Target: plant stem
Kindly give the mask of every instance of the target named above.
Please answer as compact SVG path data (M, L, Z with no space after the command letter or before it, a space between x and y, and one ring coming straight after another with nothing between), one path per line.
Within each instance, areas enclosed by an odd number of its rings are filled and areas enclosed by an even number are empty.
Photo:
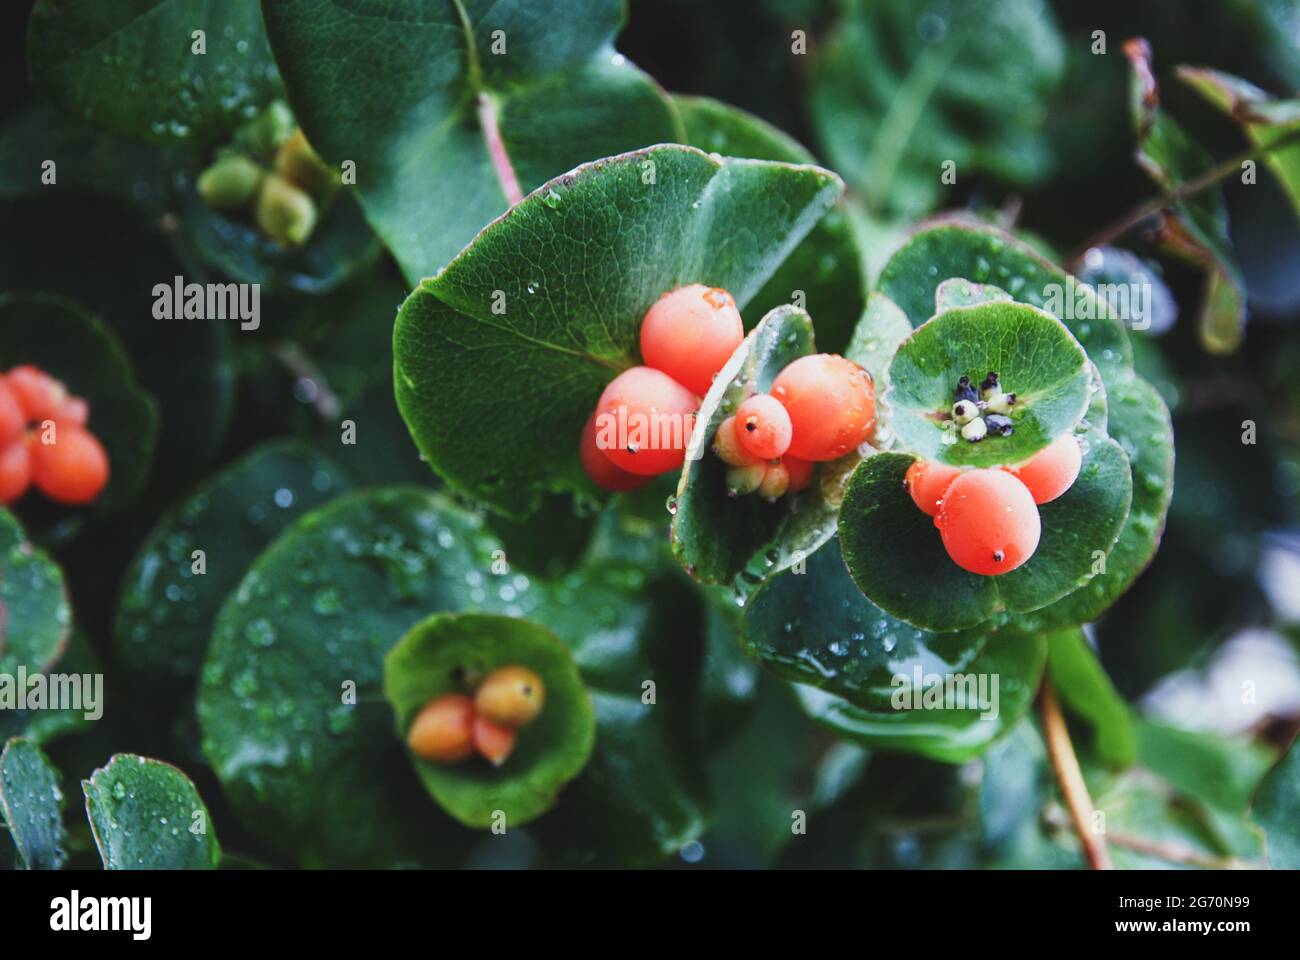
M1171 863L1176 863L1208 869L1254 869L1257 865L1233 857L1205 854L1185 847L1152 841L1141 837L1124 834L1110 834L1109 839L1115 845L1153 856Z
M341 405L337 397L329 387L321 370L301 348L295 344L286 343L275 349L274 354L284 368L297 379L309 380L315 385L317 392L311 404L323 421L332 422L336 420L341 410Z
M523 192L501 136L497 104L487 92L479 93L478 113L480 126L488 149L491 162L508 204L512 207L523 199Z
M1071 742L1063 715L1050 678L1044 678L1040 691L1040 707L1048 752L1069 811L1074 829L1092 869L1113 869L1104 837L1091 830L1090 821L1094 808Z

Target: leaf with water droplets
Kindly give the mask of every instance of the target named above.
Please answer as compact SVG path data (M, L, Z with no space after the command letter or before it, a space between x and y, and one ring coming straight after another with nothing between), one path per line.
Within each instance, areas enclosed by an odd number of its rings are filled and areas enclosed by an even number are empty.
M105 869L216 869L222 857L209 811L189 778L181 770L167 763L132 754L117 754L82 783L92 834Z
M1297 818L1297 811L1300 807L1300 741L1294 742L1285 755L1260 783L1253 802L1250 817L1265 834L1265 850L1270 866L1276 869L1300 869L1300 822Z
M7 829L17 851L19 866L29 869L60 869L66 860L66 837L62 819L64 799L59 783L59 773L36 743L25 739L13 738L6 742L0 754L0 829Z
M52 666L63 653L71 630L72 616L62 571L46 553L31 545L18 519L0 506L0 674L14 674L21 666L32 672L42 671Z

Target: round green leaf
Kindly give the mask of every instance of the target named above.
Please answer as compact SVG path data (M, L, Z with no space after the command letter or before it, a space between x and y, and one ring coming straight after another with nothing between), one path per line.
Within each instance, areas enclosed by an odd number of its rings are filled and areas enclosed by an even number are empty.
M297 441L262 445L213 477L165 515L147 536L124 578L115 627L115 648L120 660L141 684L170 694L159 700L190 699L220 606L259 553L294 520L347 489L348 481L332 462Z
M30 543L17 519L5 509L0 508L0 674L14 674L20 666L31 672L43 671L54 665L63 653L71 630L72 617L62 571L45 553Z
M883 402L890 412L889 426L901 445L925 459L955 465L989 466L1022 462L1082 420L1095 387L1087 355L1065 327L1047 313L1021 303L989 302L974 306L950 310L923 324L900 346L889 369L889 386ZM1011 417L1015 428L1011 436L989 436L977 444L964 440L950 414L959 377L966 376L977 386L989 370L1000 374L1002 389L1018 396Z
M750 392L766 392L775 378L791 361L814 352L812 321L805 312L788 305L775 309L751 332L715 378L699 412L673 505L672 540L674 555L691 575L704 582L727 583L743 573L753 583L789 565L798 553L808 554L834 533L835 509L816 482L805 491L770 502L758 496L729 497L726 492L726 465L710 449L719 425ZM822 467L823 476L830 476L830 468Z
M903 309L915 327L919 326L935 313L937 287L950 278L961 278L979 284L993 284L1009 293L1016 301L1044 309L1063 322L1106 376L1113 370L1132 367L1132 349L1122 322L1112 317L1105 304L1099 301L1093 289L1071 277L1024 242L992 226L941 219L914 232L883 267L877 286Z
M1297 822L1296 811L1300 804L1300 748L1294 743L1278 764L1263 778L1254 799L1250 817L1265 833L1265 848L1269 863L1275 869L1300 869L1300 826Z
M62 819L64 799L59 783L59 773L38 745L26 739L12 738L5 743L0 755L0 827L7 828L17 850L20 865L27 869L60 869L66 860L66 837Z
M110 481L94 504L86 508L64 508L50 503L33 490L17 507L32 529L42 529L49 539L59 540L71 535L86 514L106 514L128 503L145 483L152 460L159 416L153 400L137 385L129 361L112 331L74 301L48 294L0 295L0 370L31 362L66 384L69 391L87 400L91 411L88 426L105 448L110 464Z
M255 0L126 0L120 3L102 3L95 0L37 0L28 23L27 56L34 84L71 114L112 133L154 145L209 140L232 129L276 93L280 80L263 31L261 11Z
M747 601L744 619L744 646L746 651L784 679L821 688L857 706L878 710L888 706L895 676L910 676L914 666L921 666L925 672L959 672L969 666L984 648L989 634L981 630L942 634L921 630L891 616L867 600L849 575L837 542L831 541L808 558L805 571L788 571L768 581Z
M922 669L920 686L916 685L915 671L895 689L899 705L867 710L827 691L812 686L794 685L794 689L806 713L838 735L870 747L915 753L945 762L963 762L981 754L999 737L1014 727L1032 703L1043 673L1049 636L1002 633L992 636L981 655L960 671ZM939 701L939 708L926 708L926 694L948 686L949 672L962 689L974 694L970 701Z
M612 43L626 13L620 0L459 0L431 5L415 0L352 3L342 8L331 0L290 0L265 5L267 30L294 107L312 144L331 162L355 161L359 196L366 214L412 284L442 268L488 222L506 211L512 188L493 161L493 140L525 192L587 160L681 138L680 126L665 95L648 77L615 52Z
M872 291L862 315L858 321L844 355L866 369L872 375L877 395L882 397L889 382L888 372L890 364L900 344L912 334L912 327L903 311L887 297L878 291ZM877 430L878 443L885 443L880 437L882 429L887 430L887 425L879 424Z
M105 869L149 869L153 870L216 869L222 857L208 810L189 778L180 770L170 764L132 754L117 754L82 783L91 830Z
M541 188L492 224L452 263L413 292L401 309L394 332L394 379L399 408L430 465L454 487L504 513L522 518L534 511L544 492L594 491L577 458L579 435L604 387L618 372L636 363L640 320L662 293L693 281L724 288L743 306L837 196L842 186L834 175L814 167L710 157L690 147L663 146L587 164Z
M857 467L850 481L840 516L839 531L844 558L853 578L866 597L893 616L924 629L947 632L968 629L1006 614L1020 614L1044 607L1096 576L1097 562L1111 551L1127 517L1131 496L1131 477L1127 456L1115 442L1091 430L1084 434L1086 448L1080 473L1073 486L1059 498L1039 507L1042 529L1039 546L1031 559L1010 573L989 577L966 572L949 559L932 519L917 508L905 488L904 477L914 457L888 452L870 457Z
M403 740L416 716L429 701L449 693L474 693L465 686L465 677L484 677L499 666L522 665L538 673L545 686L545 705L536 720L518 731L515 749L499 768L479 757L457 764L437 764L412 756L412 762L422 782L442 808L468 827L489 828L503 815L508 826L523 825L553 807L563 786L581 771L590 756L597 729L591 703L569 650L550 631L523 620L476 614L438 614L420 623L388 654L385 663L384 691L397 716L397 733Z

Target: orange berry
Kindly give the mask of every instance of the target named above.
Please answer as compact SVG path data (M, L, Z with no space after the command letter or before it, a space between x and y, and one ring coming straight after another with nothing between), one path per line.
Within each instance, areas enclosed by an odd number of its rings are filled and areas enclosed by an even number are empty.
M9 505L20 499L27 491L31 482L31 456L26 441L20 438L0 450L0 504Z
M103 447L91 433L71 423L60 425L55 423L52 442L46 443L36 438L31 442L32 478L36 487L49 498L62 504L81 505L93 501L106 486L109 476L109 462Z
M790 446L793 432L790 416L783 405L769 394L755 394L744 401L736 411L734 429L742 446L755 457L766 460L777 459L786 453Z
M962 472L948 487L935 520L945 548L952 560L965 570L982 575L998 575L1014 570L1030 558L1038 545L1041 533L1041 520L1032 496L1017 478L1000 469L975 469Z
M791 418L793 430L789 453L803 460L829 461L846 455L870 437L875 426L874 388L869 373L857 364L838 355L817 354L800 358L783 369L772 384L770 394L784 405Z
M479 688L475 697L475 707L478 713L493 723L510 728L516 728L530 723L541 711L545 698L545 686L540 677L533 671L521 666L505 666L491 672Z
M764 476L758 488L758 494L770 500L774 500L784 495L789 488L789 474L785 465L781 462L777 462L766 465Z
M1038 505L1055 500L1070 488L1077 478L1081 468L1082 452L1079 443L1072 434L1067 433L1059 437L1024 463L1003 468L1018 478L1027 488Z
M83 428L87 423L89 418L89 409L87 401L83 398L68 394L55 412L52 418L59 423L69 423Z
M693 428L699 398L665 373L646 366L637 366L624 371L607 386L596 407L596 442L599 449L620 469L643 476L653 476L681 468L685 458L685 448Z
M699 396L707 393L714 377L744 339L742 319L733 299L726 290L692 283L665 294L648 311L641 326L640 337L641 353L646 364L665 373Z
M4 377L0 377L0 447L4 447L21 437L26 426L27 418L13 390Z
M761 459L752 454L741 444L736 425L736 420L734 416L723 420L716 430L712 446L715 454L729 466L738 467L752 465Z
M580 442L580 459L589 478L598 486L606 490L625 491L636 489L648 482L650 478L630 473L615 465L596 444L596 418L594 413L585 424Z
M934 462L917 460L909 468L905 477L905 484L912 499L923 512L931 516L937 516L944 492L961 471L957 468Z
M431 701L422 708L407 732L407 743L412 752L427 760L439 763L457 762L469 756L474 750L473 735L474 707L470 697L458 694L448 694Z
M41 421L53 417L66 395L64 385L33 365L22 365L11 369L7 375L7 381L28 421Z
M787 455L781 458L781 462L786 468L789 479L789 492L798 492L808 487L812 482L814 467L812 462L793 457Z
M516 742L516 734L513 729L493 722L480 714L476 714L473 721L472 739L474 748L481 755L487 759L495 766L501 766L513 750Z

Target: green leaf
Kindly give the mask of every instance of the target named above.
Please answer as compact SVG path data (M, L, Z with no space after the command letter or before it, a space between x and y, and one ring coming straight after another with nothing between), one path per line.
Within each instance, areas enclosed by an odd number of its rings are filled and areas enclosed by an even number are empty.
M221 850L212 827L210 814L190 779L180 770L170 764L132 754L117 754L82 783L91 830L105 869L149 869L153 870L216 869L221 859Z
M26 739L12 738L5 743L0 758L0 826L7 827L18 853L19 865L27 869L60 869L66 860L66 836L62 819L64 797L59 785L59 773L38 745Z
M0 506L0 674L14 674L20 666L34 673L50 669L64 652L71 630L72 616L62 572L46 553L31 544L17 518Z
M877 395L883 395L889 382L889 366L901 343L911 335L912 325L901 309L883 293L874 290L869 296L867 304L856 326L844 356L862 366L871 374Z
M760 317L802 293L796 304L817 318L819 344L825 352L842 352L864 306L865 279L862 269L862 258L843 201L827 214L789 256L753 299L751 317ZM814 157L794 139L757 117L710 98L674 96L673 100L686 129L685 143L717 155L802 164L816 163Z
M1082 467L1074 485L1058 499L1039 506L1043 534L1035 554L1016 570L997 576L981 576L963 570L949 559L932 518L917 509L905 487L904 477L914 458L900 453L881 453L864 460L854 472L840 514L839 533L847 567L864 595L891 615L923 629L946 632L969 629L1006 614L1022 614L1045 606L1081 586L1095 575L1097 554L1109 554L1124 524L1131 498L1130 468L1123 450L1114 442L1089 429Z
M1047 311L1065 324L1106 378L1117 368L1126 370L1132 367L1132 351L1125 328L1098 299L1092 288L1075 280L1028 245L996 227L965 222L939 220L914 232L882 268L878 288L897 303L917 327L935 314L937 291L943 282L956 277L978 284L992 284L1008 292L1015 300Z
M413 0L384 3L368 0L341 8L330 0L290 0L264 4L268 32L293 105L312 144L331 162L355 161L361 206L413 285L448 262L487 223L505 211L514 189L526 191L588 160L680 138L679 125L668 99L649 78L614 52L613 41L625 14L620 0L457 0L432 6ZM518 187L495 165L491 145L498 136Z
M789 305L775 309L752 331L718 374L697 415L696 427L687 446L686 461L676 492L671 536L674 555L691 576L708 583L727 583L741 575L751 584L786 567L824 542L834 533L835 506L822 490L822 481L834 475L834 467L824 467L808 490L770 502L758 496L730 497L726 491L726 465L710 449L718 427L751 392L766 392L777 375L795 359L815 352L811 319L802 311Z
M1246 293L1240 270L1235 262L1227 232L1227 211L1221 188L1216 184L1171 202L1159 239L1164 247L1198 265L1206 275L1198 326L1203 347L1214 353L1232 353L1242 340L1246 318ZM1138 145L1136 162L1167 194L1173 194L1189 182L1211 170L1214 161L1207 151L1190 138L1172 117L1161 108L1149 44L1141 37L1127 40L1123 49L1131 65L1130 107Z
M296 441L264 444L209 479L166 514L150 532L126 572L114 630L115 650L120 661L142 686L167 693L158 700L187 702L191 697L220 606L261 551L298 517L347 489L348 482L335 464ZM202 569L196 571L196 552L202 551Z
M1264 151L1263 160L1277 177L1296 212L1300 217L1300 141L1296 136L1300 131L1300 99L1279 100L1247 81L1227 73L1211 69L1180 66L1176 75L1240 125L1251 143ZM1285 146L1272 147L1286 140Z
M255 0L224 0L216 5L205 0L129 0L107 4L89 0L37 0L28 23L27 58L34 84L68 112L109 132L149 144L209 141L231 130L274 95L279 87L279 78L266 41L260 10ZM198 30L203 31L203 53L197 52Z
M450 693L473 694L466 678L482 678L501 666L521 665L538 673L545 687L545 705L536 720L518 731L515 749L499 768L478 757L456 764L437 764L412 756L412 764L426 788L443 809L470 828L497 826L502 815L509 828L527 823L552 808L565 784L579 773L591 755L597 727L591 703L568 649L550 632L528 621L476 614L438 614L416 625L386 657L384 691L396 714L398 735L404 740L408 729L427 702Z
M86 514L102 515L120 508L134 498L146 480L152 460L159 418L154 402L137 384L129 361L112 330L74 301L50 294L0 294L0 369L31 363L64 382L70 392L87 399L90 410L89 428L104 446L110 465L110 481L93 505L86 508L60 508L33 491L21 502L20 511L32 529L40 529L44 539L63 540L72 534Z
M1289 750L1272 770L1265 776L1256 793L1250 817L1265 833L1265 850L1270 865L1275 869L1300 869L1300 827L1295 814L1300 807L1300 750L1294 742Z
M1092 728L1095 748L1102 761L1113 767L1126 767L1135 762L1137 755L1137 738L1133 717L1127 705L1117 692L1094 654L1081 630L1066 630L1054 634L1048 646L1048 671L1067 708L1087 721Z
M1044 311L1019 303L988 302L974 306L950 310L923 324L900 346L890 366L889 385L883 400L890 413L889 426L901 445L925 459L953 465L990 466L1022 462L1079 423L1086 411L1094 388L1087 355L1062 324ZM1015 428L1011 436L989 436L978 444L964 440L950 415L959 378L966 375L977 386L989 370L999 373L1002 390L1017 394L1011 417Z
M712 158L690 147L662 146L589 164L541 188L487 228L462 255L412 293L403 306L394 331L395 387L399 407L428 463L456 489L520 519L534 511L545 491L595 492L577 457L579 433L608 381L636 361L640 320L662 293L693 281L726 288L742 307L839 194L842 185L834 175L814 167Z
M1031 704L1043 672L1049 638L1008 633L993 636L982 653L961 672L963 689L977 691L982 680L988 708L968 707L914 708L914 697L924 704L927 690L941 692L948 679L927 665L920 688L909 684L898 688L899 708L865 709L822 689L798 684L794 688L806 713L838 735L873 748L916 753L942 762L960 763L979 755L1020 720Z
M1014 299L1004 290L992 284L976 284L961 278L951 278L940 283L935 293L935 314L941 314L950 310L997 302L1010 302Z
M892 214L901 219L926 213L941 201L943 163L955 162L957 180L986 173L1013 182L1030 182L1044 175L1052 157L1042 130L1048 115L1048 101L1064 74L1065 46L1049 6L1041 0L979 0L933 9L900 0L852 3L843 22L819 50L812 77L811 118L829 160L862 194L872 212Z
M1251 797L1276 755L1244 738L1228 738L1210 732L1184 730L1140 718L1137 723L1138 757L1142 765L1161 775L1181 792L1207 805L1236 814L1244 813L1250 804Z

